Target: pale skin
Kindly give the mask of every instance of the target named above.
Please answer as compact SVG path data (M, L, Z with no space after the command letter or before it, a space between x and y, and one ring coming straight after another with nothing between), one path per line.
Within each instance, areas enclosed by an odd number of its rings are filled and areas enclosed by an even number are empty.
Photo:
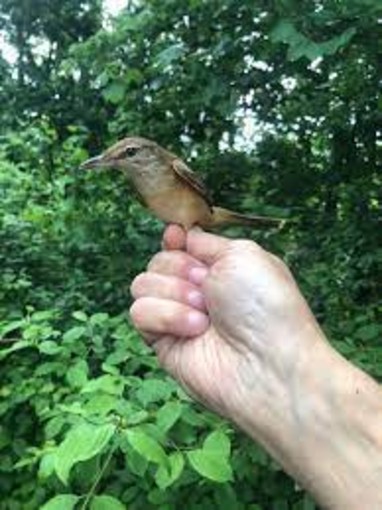
M179 226L171 225L165 231L163 242L164 250L152 257L146 272L135 277L131 289L135 301L130 310L133 323L156 352L162 365L191 394L205 405L233 422L267 450L299 484L311 493L321 508L339 510L382 509L382 391L374 380L347 361L330 346L298 288L291 273L282 261L251 241L231 240L194 229L187 233Z

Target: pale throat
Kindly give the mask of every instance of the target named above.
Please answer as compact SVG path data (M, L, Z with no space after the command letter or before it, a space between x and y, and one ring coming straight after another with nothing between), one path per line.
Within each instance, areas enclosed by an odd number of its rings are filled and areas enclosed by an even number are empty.
M163 168L161 163L157 161L152 161L144 165L133 168L126 173L133 183L139 193L143 196L147 196L157 194L163 191L168 191L169 187L172 187L174 183L174 177L173 172L168 172L167 169Z

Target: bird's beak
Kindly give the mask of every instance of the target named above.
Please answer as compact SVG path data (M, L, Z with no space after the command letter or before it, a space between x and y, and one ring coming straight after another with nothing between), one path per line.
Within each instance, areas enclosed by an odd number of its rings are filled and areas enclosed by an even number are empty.
M106 168L110 166L108 161L106 161L103 154L90 158L83 163L82 163L80 167L81 170L86 170L100 168Z

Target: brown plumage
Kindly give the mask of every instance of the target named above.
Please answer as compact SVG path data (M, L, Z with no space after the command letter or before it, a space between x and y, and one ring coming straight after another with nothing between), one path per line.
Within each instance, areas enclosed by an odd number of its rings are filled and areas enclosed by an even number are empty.
M196 224L206 229L224 225L247 225L257 228L276 227L282 225L282 220L275 218L245 215L213 205L207 189L201 179L180 159L154 142L141 137L128 137L118 142L102 154L87 161L82 165L82 169L105 168L113 168L122 170L133 184L142 202L159 218L167 223L177 223L188 229Z

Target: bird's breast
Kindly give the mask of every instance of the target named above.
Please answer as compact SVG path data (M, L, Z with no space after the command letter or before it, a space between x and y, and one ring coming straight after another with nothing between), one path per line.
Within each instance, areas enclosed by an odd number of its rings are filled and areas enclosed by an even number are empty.
M167 223L176 223L182 225L186 230L197 224L201 226L209 224L211 217L211 212L210 208L203 198L195 192L191 191L185 186L178 186L169 191L158 192L146 198L146 203L148 207L158 218Z
M155 168L148 166L130 174L133 183L146 205L159 219L168 223L176 223L181 225L187 229L196 224L202 225L207 224L211 215L211 211L209 206L204 198L181 179L171 170L162 172Z

